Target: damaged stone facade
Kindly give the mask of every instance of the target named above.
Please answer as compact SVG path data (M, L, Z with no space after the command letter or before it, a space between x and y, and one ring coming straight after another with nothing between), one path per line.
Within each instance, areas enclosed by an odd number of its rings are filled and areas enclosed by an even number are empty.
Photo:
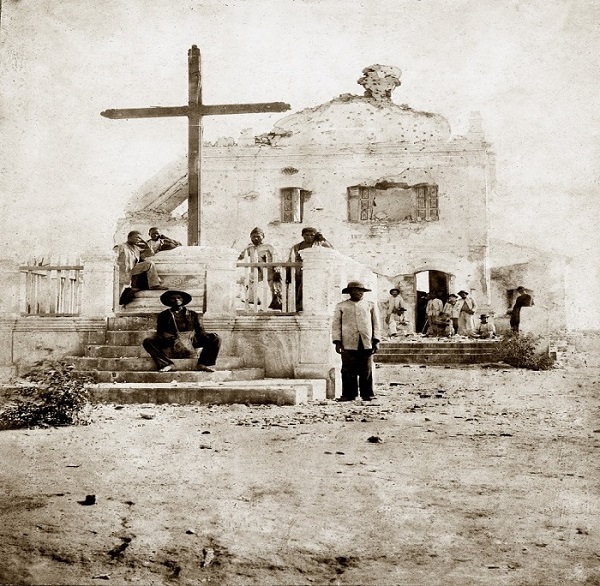
M202 186L203 239L207 243L242 250L248 243L251 229L260 225L281 259L286 260L290 247L301 240L302 226L316 226L337 249L378 273L381 300L391 286L399 286L415 321L417 272L434 271L445 276L445 282L436 281L447 292L468 289L483 309L490 305L488 221L488 203L495 180L494 155L484 137L479 116L472 113L469 131L463 136L452 136L449 123L443 116L396 104L390 95L400 84L400 71L397 67L376 65L365 68L359 82L365 89L364 95L345 94L318 106L299 111L281 119L270 132L254 137L246 130L239 139L206 144L203 153ZM187 196L185 157L148 182L129 202L127 217L120 223L116 240L121 240L133 223L138 228L156 224L185 241L185 216L180 212Z

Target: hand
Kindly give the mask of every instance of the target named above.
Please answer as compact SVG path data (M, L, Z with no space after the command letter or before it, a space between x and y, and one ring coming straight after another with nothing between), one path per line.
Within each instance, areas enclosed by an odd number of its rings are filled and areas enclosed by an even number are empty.
M344 348L342 343L340 342L335 342L335 349L338 354L342 354L344 352Z

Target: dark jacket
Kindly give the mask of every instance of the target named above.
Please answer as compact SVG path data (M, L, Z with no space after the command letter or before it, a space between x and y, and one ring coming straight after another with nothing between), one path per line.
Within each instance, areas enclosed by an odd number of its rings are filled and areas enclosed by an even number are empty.
M175 338L178 330L175 322L175 318L170 308L158 314L157 319L157 336L165 338ZM199 318L198 314L194 311L184 307L181 311L186 324L185 328L179 327L179 331L195 331L196 339L201 339L205 334L205 332Z

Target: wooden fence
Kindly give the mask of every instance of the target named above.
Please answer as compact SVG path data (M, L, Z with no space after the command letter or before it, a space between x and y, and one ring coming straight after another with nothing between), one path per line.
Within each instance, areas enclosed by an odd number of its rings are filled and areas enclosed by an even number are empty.
M288 315L297 313L297 298L301 285L301 263L285 262L237 262L237 268L242 269L243 274L238 281L241 288L239 296L242 306L240 311L245 314L266 313L282 315Z
M41 259L30 259L26 265L20 267L25 294L22 309L22 314L28 316L39 316L56 317L79 316L81 308L81 302L83 267L79 258L65 261L59 259L43 258Z

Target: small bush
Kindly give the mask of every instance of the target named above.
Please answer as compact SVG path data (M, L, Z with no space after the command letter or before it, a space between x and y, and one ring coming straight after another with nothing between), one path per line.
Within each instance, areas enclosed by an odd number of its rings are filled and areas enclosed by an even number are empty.
M532 334L521 334L512 332L504 336L498 345L499 359L504 362L518 368L522 368L534 370L547 370L552 368L554 364L554 359L546 352L538 352L536 349L541 338Z
M59 362L44 361L35 365L23 378L31 384L13 388L11 402L0 414L0 429L9 429L88 424L90 420L89 413L91 409L89 389L85 386L94 382L93 376L74 373L74 366Z

